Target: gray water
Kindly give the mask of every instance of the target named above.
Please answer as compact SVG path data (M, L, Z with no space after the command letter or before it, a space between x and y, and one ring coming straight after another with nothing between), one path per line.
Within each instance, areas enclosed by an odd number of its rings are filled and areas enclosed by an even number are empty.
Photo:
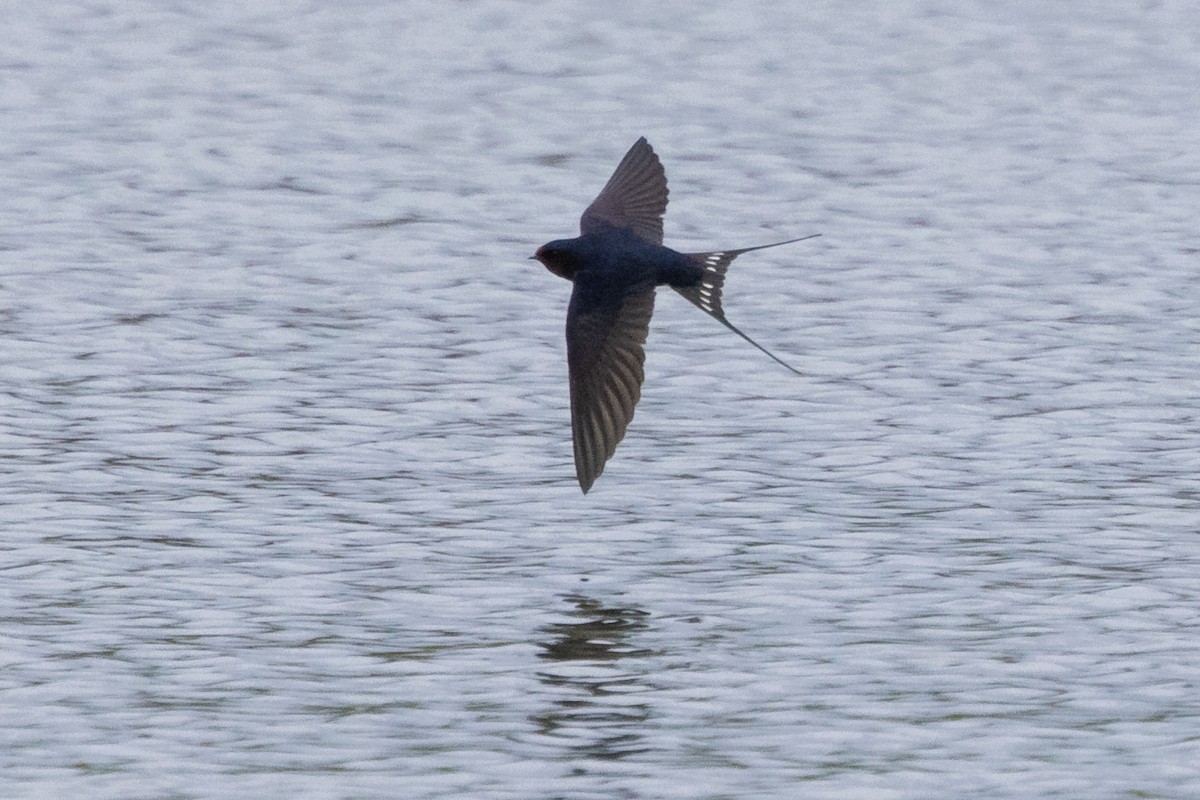
M1191 2L860 2L689 4L549 2L98 2L13 5L0 32L0 792L3 798L1194 798L1200 795L1200 314L1200 138L1200 18ZM639 134L659 150L672 186L666 241L682 250L745 246L819 232L821 239L743 256L730 273L725 303L730 319L804 372L793 376L672 294L661 293L650 337L643 399L627 438L590 495L580 495L572 466L562 325L570 286L526 258L545 240L574 234L580 213Z

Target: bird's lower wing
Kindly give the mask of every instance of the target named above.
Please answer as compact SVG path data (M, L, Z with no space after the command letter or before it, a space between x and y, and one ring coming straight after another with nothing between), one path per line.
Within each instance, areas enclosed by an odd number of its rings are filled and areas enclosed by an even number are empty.
M567 341L574 454L577 477L585 494L603 470L632 420L644 377L644 348L655 298L654 286L644 287L619 297L596 297L589 294L587 287L577 282L568 313Z

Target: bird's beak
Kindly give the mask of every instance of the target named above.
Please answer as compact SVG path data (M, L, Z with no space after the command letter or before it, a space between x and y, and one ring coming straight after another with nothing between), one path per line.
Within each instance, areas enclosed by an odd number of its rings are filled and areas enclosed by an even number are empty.
M536 256L531 256L530 255L529 260L538 260L538 257Z

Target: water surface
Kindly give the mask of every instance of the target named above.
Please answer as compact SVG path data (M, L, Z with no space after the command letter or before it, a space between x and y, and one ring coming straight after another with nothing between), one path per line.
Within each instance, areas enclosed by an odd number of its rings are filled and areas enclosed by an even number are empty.
M15 798L732 798L1195 797L1200 781L1200 661L1197 199L1200 23L1188 4L884 3L689 7L561 2L175 4L122 2L28 6L0 31L0 219L0 518L3 522L0 795ZM662 155L672 187L665 238L682 249L746 246L820 231L820 239L739 259L726 286L729 318L804 371L798 379L674 296L661 295L652 327L643 398L628 437L588 497L573 482L562 327L569 286L526 259L539 243L567 235L631 142L644 133Z

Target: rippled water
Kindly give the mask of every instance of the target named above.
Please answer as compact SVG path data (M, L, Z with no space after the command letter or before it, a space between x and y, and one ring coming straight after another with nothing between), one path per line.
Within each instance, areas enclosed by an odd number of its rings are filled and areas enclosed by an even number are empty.
M5 530L0 558L0 795L7 797L832 798L1194 798L1200 790L1200 420L1196 121L1200 111L1200 21L1189 3L930 2L697 5L569 3L64 3L26 6L0 29L0 379L0 512ZM820 231L821 239L742 257L731 272L725 303L731 319L805 372L797 379L673 295L662 294L652 327L644 395L628 437L589 496L572 477L562 326L569 286L526 258L539 243L566 235L634 138L643 134L659 149L672 186L666 241L683 249L743 246Z

